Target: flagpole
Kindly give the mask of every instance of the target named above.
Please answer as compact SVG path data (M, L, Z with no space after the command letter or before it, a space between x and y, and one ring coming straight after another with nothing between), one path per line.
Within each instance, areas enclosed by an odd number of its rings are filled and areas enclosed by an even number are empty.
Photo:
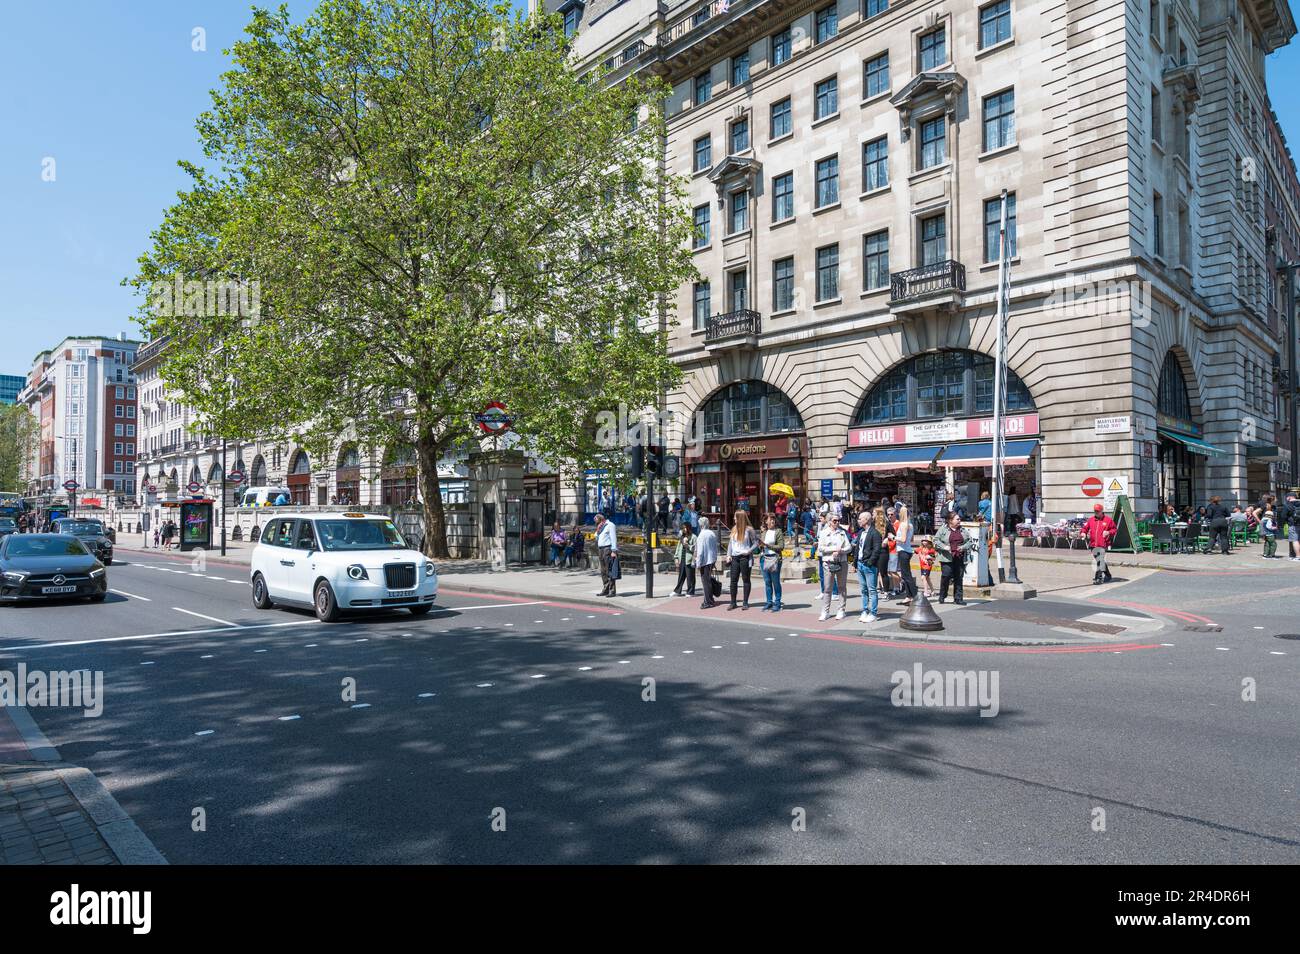
M1005 582L1005 573L1002 563L1001 540L998 530L1001 524L1004 483L1003 463L1005 452L1003 429L1003 418L1005 398L1006 325L1009 302L1008 288L1009 252L1007 240L1008 192L1004 188L1001 194L997 312L996 316L997 328L994 388L992 525L989 531L996 535L997 543L995 547L998 583Z

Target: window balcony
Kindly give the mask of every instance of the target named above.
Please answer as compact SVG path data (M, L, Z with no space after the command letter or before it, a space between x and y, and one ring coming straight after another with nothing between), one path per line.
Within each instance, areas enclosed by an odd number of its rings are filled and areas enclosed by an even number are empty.
M689 5L685 13L667 24L666 29L659 34L655 50L657 55L651 68L662 74L680 72L698 68L716 58L720 50L743 32L762 34L775 26L794 9L799 6L798 0L702 0L697 4Z
M936 309L949 309L959 306L966 289L966 278L964 266L955 260L945 260L905 271L891 273L890 311L895 314Z
M757 311L741 309L714 315L708 320L705 330L705 349L711 352L747 348L756 348L761 330L761 316Z

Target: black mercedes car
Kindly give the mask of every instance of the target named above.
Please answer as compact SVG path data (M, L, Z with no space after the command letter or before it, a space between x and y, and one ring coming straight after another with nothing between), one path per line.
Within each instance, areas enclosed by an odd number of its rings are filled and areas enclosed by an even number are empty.
M60 518L53 522L53 531L62 534L71 534L77 536L96 557L106 565L111 565L113 558L113 542L106 531L103 523L98 520L83 518Z
M78 536L62 533L50 534L11 534L0 539L0 602L16 602L20 600L87 598L94 602L103 602L107 593L107 570Z
M0 517L0 539L19 530L16 522L13 518L5 517Z

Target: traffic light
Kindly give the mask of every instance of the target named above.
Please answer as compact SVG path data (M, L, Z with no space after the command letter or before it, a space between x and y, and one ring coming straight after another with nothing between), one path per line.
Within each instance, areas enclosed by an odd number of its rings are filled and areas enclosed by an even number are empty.
M644 470L646 476L657 477L662 474L665 455L663 445L650 445L645 448L644 457Z
M645 449L642 444L638 443L625 448L625 468L628 475L634 479L639 479L643 477L645 470Z

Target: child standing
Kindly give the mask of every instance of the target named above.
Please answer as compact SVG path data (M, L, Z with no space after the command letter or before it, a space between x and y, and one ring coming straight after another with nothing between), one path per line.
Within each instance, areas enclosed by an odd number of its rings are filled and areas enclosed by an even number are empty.
M1264 544L1263 557L1267 559L1276 558L1276 545L1277 525L1274 513L1271 509L1264 513L1260 530Z
M934 591L929 577L934 564L936 552L931 540L927 538L922 540L918 546L917 553L922 578L924 586L924 593L927 599L932 598Z

